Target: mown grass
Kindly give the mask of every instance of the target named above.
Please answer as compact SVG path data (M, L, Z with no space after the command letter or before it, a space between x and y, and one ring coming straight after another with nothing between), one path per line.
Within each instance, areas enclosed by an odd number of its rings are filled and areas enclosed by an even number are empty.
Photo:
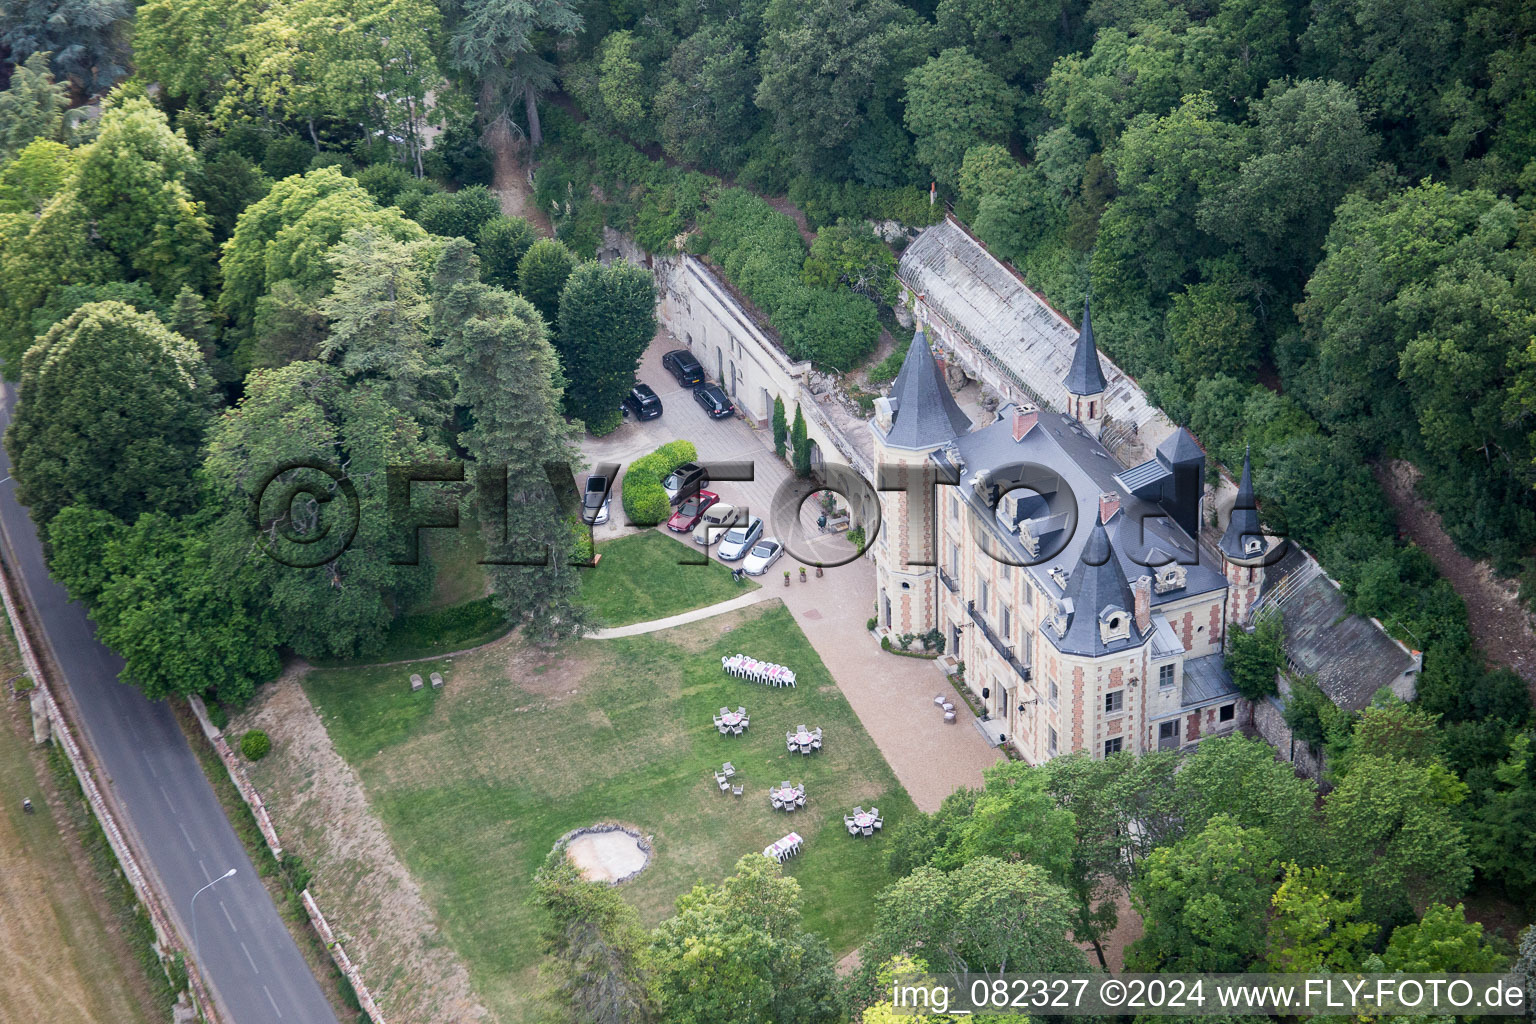
M503 1021L534 1020L540 1013L536 911L528 903L529 879L561 834L606 819L630 823L655 839L652 865L621 890L651 925L669 914L677 897L699 880L716 881L744 854L753 853L793 829L806 838L805 853L785 866L801 882L806 922L840 952L856 946L872 918L872 896L892 880L883 863L887 838L849 838L841 819L855 804L879 805L891 831L913 806L788 611L776 603L668 631L611 641L584 641L564 661L538 665L516 647L438 663L314 672L303 681L342 756L356 767L373 807L443 923L444 935L467 964L478 993ZM800 677L798 689L769 689L724 676L719 658L741 651L793 666ZM793 816L771 810L766 789L785 778L806 783L809 804ZM801 723L824 728L826 749L809 758L786 752L783 732ZM719 706L747 706L752 726L743 737L721 737L710 720ZM718 791L710 772L731 759L746 790L740 799ZM449 679L444 692L408 692L406 674L436 670Z
M597 567L583 571L582 599L601 626L617 626L658 619L730 599L759 588L757 584L749 580L739 584L732 580L730 568L704 554L704 550L686 538L680 539L659 531L650 530L598 544L599 560Z

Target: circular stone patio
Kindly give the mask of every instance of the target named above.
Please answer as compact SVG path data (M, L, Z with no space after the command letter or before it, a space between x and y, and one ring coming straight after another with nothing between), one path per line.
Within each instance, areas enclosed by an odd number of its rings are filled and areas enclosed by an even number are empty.
M647 867L651 853L650 844L638 832L616 825L599 825L577 830L563 837L557 847L564 846L567 858L573 863L587 880L617 884L628 880Z

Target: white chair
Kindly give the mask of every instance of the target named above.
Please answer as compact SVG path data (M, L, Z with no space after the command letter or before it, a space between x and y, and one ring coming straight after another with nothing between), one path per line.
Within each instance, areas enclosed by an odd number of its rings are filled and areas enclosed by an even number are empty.
M873 833L873 826L863 826L861 830L864 836L871 836Z
M943 719L945 723L954 724L957 720L955 712L952 710L944 712Z
M945 702L945 698L942 693L935 695L934 700L935 705L942 706Z
M734 765L730 762L725 762L722 767L722 771L725 776L729 778L734 776L735 772Z
M731 788L733 796L739 797L743 795L744 787L743 785L733 785Z
M746 709L742 706L738 706L737 713L746 716Z
M720 790L723 794L729 787L729 783L724 775L716 774L716 780Z
M822 747L822 742L820 738L814 738L811 742L811 748L815 750L820 750Z
M882 829L883 825L883 819L876 818L873 823L873 828L877 830Z

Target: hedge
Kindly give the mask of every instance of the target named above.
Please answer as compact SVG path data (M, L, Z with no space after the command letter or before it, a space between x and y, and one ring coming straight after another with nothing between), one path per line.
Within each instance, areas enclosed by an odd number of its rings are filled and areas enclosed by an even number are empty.
M641 526L654 526L665 520L670 515L670 502L660 481L679 466L698 458L694 443L684 440L677 440L661 446L657 450L634 461L625 474L622 489L622 504L626 517L631 524Z

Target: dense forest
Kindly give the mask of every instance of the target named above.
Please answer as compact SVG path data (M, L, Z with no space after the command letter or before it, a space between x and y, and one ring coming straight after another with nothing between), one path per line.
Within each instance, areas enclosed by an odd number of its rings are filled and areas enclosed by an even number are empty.
M1157 970L1489 969L1507 962L1456 904L1466 894L1528 905L1536 886L1536 754L1526 682L1489 665L1470 637L1465 606L1420 550L1402 543L1371 466L1406 458L1461 549L1536 588L1536 7L1514 0L938 0L675 1L353 0L23 0L0 7L0 358L26 396L7 438L21 495L46 536L51 565L150 695L205 693L235 704L276 673L284 649L321 662L377 653L434 581L431 557L404 565L388 527L386 466L463 457L514 497L490 554L553 551L549 564L493 566L492 597L436 625L471 637L517 624L550 643L581 632L574 568L583 541L560 514L541 467L617 424L616 403L655 327L649 274L590 261L607 226L653 250L701 254L766 315L791 355L878 383L894 366L867 367L895 298L890 224L919 228L951 211L1061 309L1077 309L1091 289L1099 344L1228 466L1250 445L1266 523L1315 551L1352 603L1426 656L1418 703L1345 716L1301 682L1287 716L1301 738L1330 753L1326 797L1245 740L1202 747L1177 780L1162 756L1008 765L892 838L892 866L907 877L884 899L860 972L838 986L825 945L799 928L793 884L754 859L719 886L701 885L658 930L643 931L624 902L549 867L539 884L565 992L579 1019L825 1020L855 1005L876 1021L879 974L917 946L951 951L946 970L1026 950L1041 971L1088 963L1065 933L1096 942L1125 896L1149 923L1129 962ZM308 541L336 528L350 493L360 540L337 559L311 565ZM512 187L531 171L532 220L506 215L491 183ZM713 968L756 1015L724 1016L722 994L690 980ZM1011 932L987 930L999 905L1034 908ZM732 963L699 963L698 936L716 936ZM1220 905L1197 920L1190 895L1221 889ZM947 901L974 907L971 917L914 913ZM601 993L582 987L596 965L619 980ZM771 200L805 215L812 242Z

